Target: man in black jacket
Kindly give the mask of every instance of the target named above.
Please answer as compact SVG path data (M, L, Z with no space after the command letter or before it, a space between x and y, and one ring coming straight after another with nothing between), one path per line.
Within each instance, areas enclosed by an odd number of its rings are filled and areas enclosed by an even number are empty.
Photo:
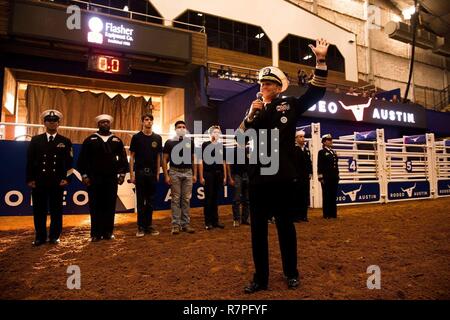
M306 110L322 98L326 90L327 67L325 59L329 44L325 40L321 39L316 41L316 47L309 45L316 56L316 67L315 74L306 93L300 97L283 97L279 94L288 88L288 81L284 73L276 67L267 67L260 70L259 79L261 86L261 98L254 101L239 128L245 130L254 129L258 140L254 145L253 156L257 155L259 160L258 165L252 166L250 174L250 211L253 259L255 266L255 273L252 282L244 289L247 294L267 289L269 274L268 241L268 217L275 216L282 258L283 272L287 279L288 288L294 289L299 285L297 263L297 245L296 232L293 220L295 213L294 201L295 193L295 181L298 176L297 166L295 160L295 147L292 139L295 134L297 121ZM266 162L268 149L274 161Z
M309 205L310 195L310 180L312 176L312 167L311 156L309 148L305 145L305 132L301 130L296 132L295 141L296 158L298 169L297 189L296 192L298 200L296 202L298 210L297 214L294 218L295 223L301 221L308 222L307 213Z
M128 162L123 143L120 138L110 132L110 127L113 119L110 115L102 114L96 118L99 130L85 139L81 149L78 161L78 169L88 190L91 221L91 241L95 242L101 239L109 240L114 239L113 231L114 227L115 209L118 188L118 184L123 184L125 175L128 171Z
M72 168L73 157L72 144L69 139L57 133L57 131L62 115L58 110L45 110L41 116L43 119L46 131L44 134L37 135L33 137L28 147L26 173L26 179L28 186L32 188L32 195L34 222L36 234L33 245L38 246L44 244L47 240L47 232L46 228L47 212L50 212L51 220L49 236L50 243L55 244L60 243L59 239L62 231L63 197L64 187L68 185L69 181L68 173Z
M333 143L331 134L326 134L322 138L323 149L318 152L318 178L322 187L323 209L323 215L324 219L337 218L337 211L336 198L339 179L338 156L332 148Z

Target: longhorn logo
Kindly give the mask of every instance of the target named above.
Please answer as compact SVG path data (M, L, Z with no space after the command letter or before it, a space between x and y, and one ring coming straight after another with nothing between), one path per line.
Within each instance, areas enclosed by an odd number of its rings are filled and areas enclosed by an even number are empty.
M369 136L370 132L369 133L361 134L362 137L367 138Z
M347 110L351 110L353 113L357 121L363 121L364 111L364 109L369 107L371 103L372 98L370 98L368 102L365 104L360 104L347 106L340 101L339 102L344 109Z
M408 197L412 197L413 191L416 187L416 182L412 187L408 188L405 189L401 188L402 191L407 193Z
M342 192L345 196L349 196L352 202L354 202L356 200L357 194L362 189L362 185L360 185L360 187L358 189L347 192L342 191Z
M419 136L412 138L408 137L412 142L416 143L420 138L420 136Z

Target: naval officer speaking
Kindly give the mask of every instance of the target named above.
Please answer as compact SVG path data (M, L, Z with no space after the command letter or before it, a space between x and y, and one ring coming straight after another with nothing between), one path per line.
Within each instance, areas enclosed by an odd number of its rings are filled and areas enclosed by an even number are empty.
M263 159L250 170L250 207L252 248L255 270L253 281L244 289L247 294L267 289L269 276L268 237L268 218L275 216L276 223L282 259L283 271L287 281L288 288L295 289L299 284L299 273L297 267L297 245L296 232L293 220L295 213L295 182L299 175L296 163L294 138L297 122L303 113L322 98L326 90L327 65L325 60L329 45L325 39L316 40L316 46L309 45L316 57L316 65L314 77L310 82L308 90L301 97L284 97L279 94L287 89L289 83L285 74L279 69L275 67L266 67L260 70L259 75L261 98L253 101L239 129L253 131L252 135L257 137L259 143L253 150L259 156L269 149L271 154L278 154L279 164L277 171L269 175L264 170ZM261 138L268 140L268 145L262 145Z

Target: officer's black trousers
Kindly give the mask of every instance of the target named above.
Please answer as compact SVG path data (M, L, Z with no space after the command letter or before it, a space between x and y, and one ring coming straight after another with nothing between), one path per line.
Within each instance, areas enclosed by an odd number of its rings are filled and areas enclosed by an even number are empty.
M62 230L62 224L63 196L64 188L57 186L38 186L32 189L33 212L34 218L34 222L36 234L35 239L41 241L47 241L47 235L46 224L47 218L47 213L50 212L51 219L49 237L50 240L57 239L60 237Z
M296 214L295 219L307 219L307 215L310 199L310 182L309 178L305 179L299 179L296 183L296 201L294 200L296 203L296 209L298 210Z
M282 183L263 183L250 185L250 209L251 229L252 251L255 268L254 281L264 286L268 284L269 272L268 231L268 218L275 216L277 230L284 274L287 278L296 278L299 274L297 268L297 247L296 230L293 221L295 210L293 206L293 202L295 193L295 186L294 182L284 182Z
M323 218L337 218L337 209L336 200L338 185L338 179L326 179L322 184L322 188L323 210Z
M137 208L137 224L140 229L147 231L152 224L153 207L156 189L156 177L153 175L147 175L142 173L136 172L136 186Z
M219 188L223 187L223 173L220 171L204 171L205 186L204 187L205 196L204 209L204 213L205 225L215 225L219 222L218 213L218 198Z
M91 237L108 237L113 234L114 226L115 210L118 186L116 176L104 176L102 177L95 177L91 179L91 184L88 188L89 202L91 221Z

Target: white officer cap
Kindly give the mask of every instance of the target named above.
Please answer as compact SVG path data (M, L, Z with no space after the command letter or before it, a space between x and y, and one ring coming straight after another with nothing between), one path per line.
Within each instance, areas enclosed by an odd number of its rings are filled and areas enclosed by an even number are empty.
M41 113L41 118L43 121L48 120L60 121L62 118L63 117L61 113L57 110L53 109L48 109L50 110L46 110Z
M326 134L322 136L322 143L327 140L331 140L333 139L331 134Z
M300 136L305 136L305 131L301 130L298 130L297 132L296 130L295 137Z
M282 71L278 68L273 66L270 66L260 69L258 77L259 84L260 83L265 80L274 82L278 84L282 87L281 92L285 91L288 87L289 85L289 81L283 71Z
M102 114L98 116L95 119L96 123L101 122L99 121L107 120L111 122L112 124L113 120L113 117L107 114Z

